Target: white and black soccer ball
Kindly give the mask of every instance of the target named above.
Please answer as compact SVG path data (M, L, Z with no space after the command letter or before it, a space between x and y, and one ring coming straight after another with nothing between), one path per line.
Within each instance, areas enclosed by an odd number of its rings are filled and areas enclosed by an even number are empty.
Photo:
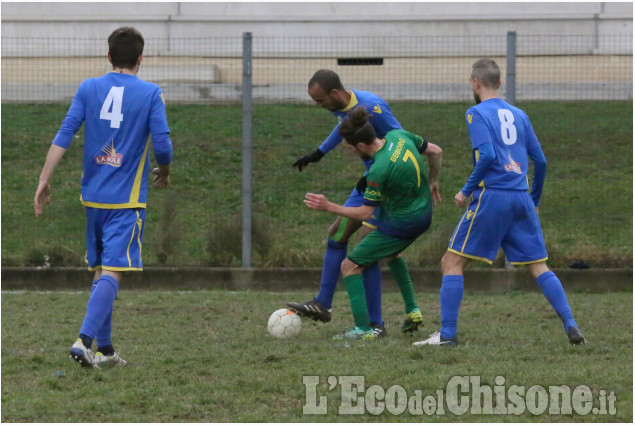
M298 314L291 310L287 309L279 309L272 314L269 319L267 328L270 334L276 338L285 339L295 337L300 333L302 325L301 319Z

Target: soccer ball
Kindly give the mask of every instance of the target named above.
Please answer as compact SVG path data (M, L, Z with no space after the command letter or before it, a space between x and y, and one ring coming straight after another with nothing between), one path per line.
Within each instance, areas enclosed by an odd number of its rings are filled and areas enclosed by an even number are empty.
M276 338L285 339L297 336L300 332L302 324L301 318L293 311L286 309L279 309L272 314L269 319L267 328L270 334Z

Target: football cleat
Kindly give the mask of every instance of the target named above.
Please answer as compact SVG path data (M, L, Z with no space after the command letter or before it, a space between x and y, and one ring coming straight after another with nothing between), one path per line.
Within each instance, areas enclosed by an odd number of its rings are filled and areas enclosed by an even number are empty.
M79 363L82 367L87 368L95 369L99 367L95 363L95 357L91 350L85 347L81 339L79 337L72 346L70 352L70 358Z
M100 352L96 352L94 360L96 365L99 367L111 367L115 366L122 367L127 365L128 363L117 354L116 352L109 356L104 355Z
M374 329L366 330L356 327L354 327L347 330L342 334L340 334L333 336L333 340L351 339L356 340L374 340L378 338L374 331Z
M412 346L436 345L454 346L458 346L458 340L456 336L449 338L445 338L441 336L440 332L435 332L430 335L428 339L422 341L414 342Z
M300 303L287 303L287 307L295 312L301 316L305 316L312 319L316 321L318 320L325 323L331 321L331 309L327 309L320 303L314 300L311 300L306 302Z
M423 317L421 312L419 308L414 308L410 313L406 314L404 321L401 327L401 331L405 333L409 332L413 332L417 330L419 325L423 324Z
M385 337L387 336L387 332L385 326L381 324L377 323L371 323L371 327L376 337L379 338Z
M572 326L568 328L567 333L569 340L569 342L573 345L579 345L587 343L585 338L579 330L578 328Z

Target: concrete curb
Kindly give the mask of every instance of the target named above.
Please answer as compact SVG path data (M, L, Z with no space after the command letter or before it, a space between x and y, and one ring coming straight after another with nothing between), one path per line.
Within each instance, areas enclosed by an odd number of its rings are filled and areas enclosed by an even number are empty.
M236 290L293 291L318 291L321 272L319 268L296 269L284 268L269 269L241 268L163 268L147 267L140 273L128 272L122 284L124 289L176 290L213 290L217 289ZM4 267L1 271L1 290L83 290L88 288L92 278L92 273L83 268L56 268L44 269ZM584 270L554 269L567 291L632 292L633 286L633 269L588 269ZM527 271L521 268L512 270L492 268L488 269L467 269L465 275L465 288L468 293L491 293L511 291L539 291L539 287ZM412 268L410 272L417 291L438 291L441 284L441 273L439 269ZM397 287L388 269L382 269L384 289L395 290Z

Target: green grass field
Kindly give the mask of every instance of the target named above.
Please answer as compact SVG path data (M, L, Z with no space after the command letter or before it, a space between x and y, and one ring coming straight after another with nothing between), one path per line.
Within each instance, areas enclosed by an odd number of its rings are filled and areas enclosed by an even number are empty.
M402 302L397 292L384 293L384 315L389 333L386 339L372 342L334 341L330 337L348 326L351 317L345 292L336 292L333 322L318 325L304 319L302 333L295 339L284 341L274 339L265 332L268 315L288 301L305 301L311 294L298 292L288 293L208 291L190 292L129 291L123 287L115 304L113 341L119 353L131 363L125 368L91 371L83 369L68 358L68 351L76 336L84 314L88 292L2 292L2 422L459 422L633 422L632 293L568 293L575 316L588 341L585 346L571 347L554 312L540 293L511 293L488 295L465 295L458 327L462 345L456 349L412 347L412 342L439 328L438 294L418 295L426 326L413 338L397 332L402 318ZM584 384L590 388L597 408L601 394L615 393L615 415L550 414L548 410L535 417L529 410L519 415L451 415L445 406L445 415L412 415L408 409L396 417L386 410L379 415L337 415L343 396L350 394L339 385L329 386L329 376L363 376L366 390L375 384L386 390L397 384L410 396L420 389L423 395L435 395L455 376L479 376L481 385L497 386L496 377L503 376L505 386L567 386L572 390ZM326 396L327 415L302 415L308 394L302 376L319 376L314 396Z
M552 267L565 267L577 260L584 260L592 267L632 267L632 205L633 111L631 102L585 102L567 103L545 102L518 105L528 111L549 162L540 215ZM151 190L144 243L145 266L240 266L241 119L239 106L168 105L168 116L175 148L171 188L163 191ZM307 191L322 192L334 201L342 203L364 170L360 162L341 147L300 173L290 165L298 158L316 148L331 130L335 121L331 114L314 106L277 104L254 106L254 244L253 264L258 267L288 267L321 266L326 230L334 217L307 209L301 201ZM46 254L52 266L82 266L85 250L83 209L78 201L83 137L82 129L53 177L53 203L39 220L33 216L32 199L48 147L67 111L66 105L3 105L2 110L2 266L42 266ZM463 116L468 104L395 103L391 106L404 127L435 142L444 149L444 166L441 177L442 205L435 210L432 226L405 254L411 266L437 266L450 235L462 212L453 205L453 195L460 189L472 170L470 144Z

